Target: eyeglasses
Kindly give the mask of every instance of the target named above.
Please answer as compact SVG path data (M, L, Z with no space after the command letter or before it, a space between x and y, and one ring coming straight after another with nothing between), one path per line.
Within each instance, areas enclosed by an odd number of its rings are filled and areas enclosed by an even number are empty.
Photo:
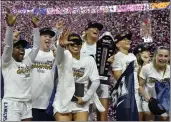
M68 45L72 46L77 45L79 46L83 44L79 42L75 43L77 42L75 42L71 44Z

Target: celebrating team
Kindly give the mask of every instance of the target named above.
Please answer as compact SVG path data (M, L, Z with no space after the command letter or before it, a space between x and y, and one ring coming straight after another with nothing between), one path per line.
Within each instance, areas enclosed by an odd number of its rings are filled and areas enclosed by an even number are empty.
M101 78L98 71L95 58L96 56L96 44L100 37L100 33L103 28L103 25L97 22L89 22L86 26L83 37L75 33L71 33L70 28L64 28L64 22L57 22L56 27L56 32L50 27L46 27L39 29L39 19L34 16L31 19L33 27L33 47L29 49L24 48L29 44L26 40L17 38L19 33L13 33L17 17L10 13L9 9L6 10L6 20L7 28L6 26L5 45L2 57L2 72L4 79L4 95L2 101L2 110L1 112L2 116L1 120L4 121L56 121L83 121L92 120L92 108L96 107L99 121L107 121L107 117L109 104L109 84L105 84L101 82ZM110 65L114 78L112 82L116 83L119 78L126 69L131 60L135 62L134 74L135 84L135 97L140 120L154 120L154 114L149 110L148 103L152 97L156 98L154 79L162 81L165 79L170 79L170 74L169 57L170 53L168 47L161 47L157 48L153 57L153 60L150 59L150 53L144 45L138 45L134 52L134 54L129 52L132 34L131 32L117 34L113 39L112 33L108 33L113 40L115 45L116 54L108 58L107 61ZM169 120L169 110L159 117L160 120ZM52 102L53 114L54 115L48 114L47 109L49 106L50 101ZM54 89L56 91L54 95L52 93ZM54 97L54 101L50 99ZM102 34L104 37L106 33ZM57 81L55 73L57 75Z

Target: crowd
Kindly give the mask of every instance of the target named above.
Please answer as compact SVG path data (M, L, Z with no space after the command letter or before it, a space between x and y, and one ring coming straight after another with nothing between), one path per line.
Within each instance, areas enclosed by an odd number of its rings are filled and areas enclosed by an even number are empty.
M141 31L140 25L144 20L144 15L146 18L150 18L151 22L151 26L152 32L151 37L152 35L153 42L147 43L147 45L152 53L153 53L156 48L157 47L161 45L166 46L170 45L170 33L169 29L170 25L169 11L168 9L164 9L162 10L145 11L133 12L115 13L93 14L85 14L63 15L38 15L40 22L39 24L41 28L48 26L53 27L55 27L56 22L60 20L63 20L66 24L66 26L71 27L72 31L72 32L76 32L81 35L85 28L88 21L98 21L98 22L103 24L104 28L103 29L100 33L102 33L106 31L110 31L114 37L115 36L121 32L128 30L132 32L133 33L132 38L131 47L130 51L134 51L132 50L140 43L144 43L140 34L140 29ZM5 10L5 6L7 6L11 9L19 9L24 7L25 8L30 9L38 7L54 8L57 6L61 7L76 6L87 6L92 5L96 6L101 5L115 5L135 3L143 3L137 0L124 0L124 3L120 1L105 1L99 0L98 2L96 1L73 1L75 2L68 0L65 1L23 1L25 2L19 1L3 1L1 11ZM17 19L15 26L15 29L21 31L22 33L23 38L27 40L30 43L32 43L32 23L30 22L31 14L18 14ZM6 24L5 23L5 14L3 13L1 17L1 33L2 47L3 45L3 41L5 37ZM114 114L111 107L109 109L108 120L113 120L113 114ZM170 0L162 0L162 2L167 2ZM154 0L151 2L158 2L158 0L154 1ZM111 88L113 87L111 84Z
M114 36L115 35L119 32L125 31L126 30L130 30L133 34L131 50L133 50L136 45L142 41L140 34L140 23L142 23L144 15L149 15L146 17L151 19L152 33L153 42L148 44L148 45L153 53L155 47L160 45L161 43L165 45L169 45L169 12L168 8L163 10L156 10L150 11L136 12L116 13L94 14L87 14L65 15L38 15L41 21L40 24L41 27L49 26L54 27L57 20L64 20L67 26L71 26L72 30L80 34L81 34L84 29L86 25L84 24L86 23L90 20L97 20L104 25L104 29L103 29L102 33L107 30L111 32ZM2 11L6 5L13 6L12 9L19 9L24 7L25 8L30 9L36 7L46 7L44 6L45 4L48 9L48 7L52 7L52 8L59 5L60 3L60 7L72 6L101 5L110 5L114 4L115 5L120 4L120 2L108 1L104 2L100 1L97 2L93 1L83 2L75 1L71 3L71 1L66 3L66 1L54 1L56 2L50 1L47 2L43 1L44 2L36 1L31 1L21 2L19 1L14 3L13 1L8 1L10 2L6 2L2 3L2 9L1 7ZM16 29L21 31L23 35L24 38L30 42L31 42L31 36L30 38L31 28L31 23L28 21L30 17L30 15L26 14L19 14L17 18L18 18ZM1 19L2 25L1 30L5 30L5 26L4 15L3 13ZM4 38L5 33L6 32L2 31L1 36L2 41Z

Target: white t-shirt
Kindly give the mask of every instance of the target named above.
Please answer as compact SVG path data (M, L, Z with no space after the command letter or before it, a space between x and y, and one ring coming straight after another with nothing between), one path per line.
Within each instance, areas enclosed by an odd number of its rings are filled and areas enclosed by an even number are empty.
M34 37L33 41L34 43L33 47L28 55L24 58L22 62L16 62L12 56L13 48L13 27L7 27L7 29L5 39L5 44L4 51L2 57L2 72L4 79L4 97L2 98L17 101L27 101L31 100L31 72L30 74L32 64L38 52L40 43L40 36L39 29L34 27L33 32Z
M92 45L89 45L85 42L82 46L81 50L81 54L92 55L94 56L95 59L96 51L96 43Z
M54 83L54 79L55 63L54 64L55 59L52 51L48 52L46 52L39 50L39 51L35 60L34 64L32 66L32 75L31 79L32 83L32 102L33 108L42 109L46 109L48 105L51 94L53 89ZM28 53L30 50L31 49L27 49L26 52Z
M142 67L140 74L140 77L146 81L145 84L145 89L146 93L147 93L152 97L156 97L155 86L155 81L157 80L159 81L166 78L170 78L170 67L168 64L165 72L164 74L164 71L160 72L156 71L156 69L154 67L152 62L148 64L146 64L146 65Z
M57 48L57 53L56 62L58 66L58 70L59 80L57 87L57 91L55 95L55 99L53 105L56 110L55 111L61 112L63 113L70 112L74 109L71 100L72 96L73 97L75 90L75 82L84 84L84 95L83 99L89 104L88 100L89 101L99 85L99 76L96 64L94 59L93 58L93 57L82 54L80 55L80 59L78 60L72 57L71 53L67 50L63 51L65 50L61 47L59 45ZM90 79L92 82L91 86L89 87L88 88L89 82ZM79 107L81 105L77 105L76 104L77 108L83 108L81 107L83 106Z
M78 60L74 58L73 59L73 65L72 69L73 71L74 81L77 83L83 83L85 87L84 91L85 91L86 94L88 88L87 87L90 79L90 81L92 81L99 80L99 76L96 64L93 58L90 56L81 55L80 60Z
M27 101L31 100L31 85L30 78L31 80L30 74L30 70L32 62L31 61L29 58L27 58L21 62L17 62L12 58L10 62L4 66L2 67L2 71L4 79L4 97L2 98L17 101Z
M86 55L90 55L94 57L95 60L96 58L96 43L92 45L89 45L85 42L82 46L81 50L81 54ZM102 87L104 87L104 89L108 89L108 85L105 84L101 84ZM96 64L95 64L96 66L98 65Z
M135 67L134 65L135 69L134 67L134 73L135 87L135 92L138 92L139 85L138 78L138 73L137 75L138 71L138 65L137 60L134 54L130 53L128 53L128 55L125 54L119 51L116 55L115 55L113 64L112 65L113 71L117 71L121 70L122 72L123 73L126 69L130 62L135 61L134 63ZM116 79L115 82L116 84Z

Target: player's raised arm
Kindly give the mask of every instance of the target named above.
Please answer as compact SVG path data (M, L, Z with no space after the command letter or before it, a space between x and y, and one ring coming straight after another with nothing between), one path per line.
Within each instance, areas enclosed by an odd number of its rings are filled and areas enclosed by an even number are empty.
M40 34L38 26L39 19L37 17L33 16L31 21L33 25L33 47L31 51L26 58L26 60L28 56L30 59L32 63L36 57L40 47Z
M65 24L63 21L58 21L56 22L55 31L55 35L52 40L53 40L54 43L60 36L63 31Z
M68 29L62 33L58 40L59 42L59 46L57 46L56 61L58 66L59 65L60 65L64 57L64 53L65 47L71 43L73 42L68 42L68 36L70 32L70 29Z
M5 18L7 25L5 37L5 45L4 50L2 56L2 65L8 64L10 61L12 56L13 48L13 31L14 27L13 27L16 21L16 16L11 14L9 9L7 7L6 10L6 16Z

